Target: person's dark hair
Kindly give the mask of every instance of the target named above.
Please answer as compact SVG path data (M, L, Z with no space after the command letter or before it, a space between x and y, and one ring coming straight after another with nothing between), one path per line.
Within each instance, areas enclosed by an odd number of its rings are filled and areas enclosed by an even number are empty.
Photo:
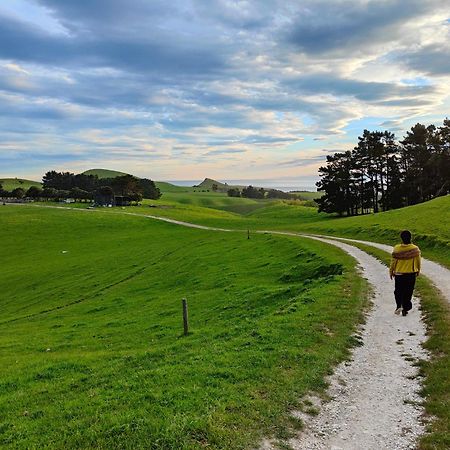
M410 244L412 236L410 231L409 230L405 230L400 233L401 240L402 239L403 244Z

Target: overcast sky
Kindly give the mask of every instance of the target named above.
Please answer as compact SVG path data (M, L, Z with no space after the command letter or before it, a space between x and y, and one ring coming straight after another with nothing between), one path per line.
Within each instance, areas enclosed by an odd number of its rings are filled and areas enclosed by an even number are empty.
M4 0L0 1L0 177L14 176L38 179L49 169L79 172L89 168L111 168L158 180L215 178L219 180L314 176L328 153L353 147L364 128L392 130L400 137L416 122L440 124L450 110L450 0L270 0L248 1L204 0Z

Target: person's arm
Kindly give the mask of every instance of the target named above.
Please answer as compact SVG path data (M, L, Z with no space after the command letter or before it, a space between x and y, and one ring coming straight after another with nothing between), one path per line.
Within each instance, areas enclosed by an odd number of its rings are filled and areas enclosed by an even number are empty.
M421 269L421 258L420 249L419 251L419 255L415 257L414 264L415 269L416 267L416 275L417 277L420 273Z
M389 274L391 281L394 277L395 269L397 261L398 260L391 256L391 261L389 270Z

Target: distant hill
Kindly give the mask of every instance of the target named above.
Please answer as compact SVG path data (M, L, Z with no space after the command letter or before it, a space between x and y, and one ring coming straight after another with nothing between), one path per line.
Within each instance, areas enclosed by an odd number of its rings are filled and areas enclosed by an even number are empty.
M206 178L198 185L192 187L197 188L209 190L213 190L212 187L214 184L217 185L217 191L221 192L225 192L229 189L238 186L229 185L226 183L222 183L218 181L208 178Z
M11 191L19 187L25 190L27 190L32 186L42 187L42 184L39 182L31 180L16 178L1 178L0 180L0 184L1 184L4 190Z
M216 180L209 178L205 178L200 184L194 187L208 190L213 191L212 187L215 183L217 186L217 192L226 192L232 188L236 188L241 190L249 185L233 185L225 183L220 182ZM322 196L324 192L299 191L292 192L292 194L296 195L300 198L304 200L313 200ZM266 190L274 189L273 188L253 185L254 188L258 189L262 188Z
M113 170L105 169L90 169L83 172L83 174L88 175L97 175L99 179L109 178L113 178L121 176L128 175L127 173L122 172ZM174 192L172 193L181 192L189 192L193 189L190 187L177 186L167 182L163 182L155 181L156 186L159 188L162 193L169 192ZM140 178L139 176L135 178Z
M160 189L161 192L166 193L175 193L188 192L192 192L194 188L187 186L178 186L167 182L155 181L156 186Z
M236 188L241 190L249 185L234 185L220 182L216 180L208 178L206 178L198 185L194 186L194 188L199 188L203 189L212 190L212 187L214 184L217 185L217 191L220 192L226 192L230 189L232 188ZM259 189L263 186L252 186L256 188ZM269 188L264 188L267 189Z
M107 178L114 178L120 176L127 175L127 173L122 172L113 170L105 169L90 169L85 171L81 174L88 175L98 175L96 176L100 179Z

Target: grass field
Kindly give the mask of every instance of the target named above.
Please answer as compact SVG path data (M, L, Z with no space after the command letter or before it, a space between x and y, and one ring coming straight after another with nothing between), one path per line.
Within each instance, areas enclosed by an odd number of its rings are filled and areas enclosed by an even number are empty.
M25 179L13 178L0 178L0 183L2 186L4 190L11 191L17 188L21 188L25 190L26 191L27 190L32 186L36 186L40 187L43 185L39 182Z
M243 199L239 198L229 198L222 194L210 193L168 193L159 200L150 202L160 208L152 208L151 214L209 226L229 228L259 230L267 229L318 233L376 241L392 245L398 242L401 229L411 229L414 240L423 250L425 256L450 268L450 194L425 203L390 211L362 216L340 218L336 216L317 212L316 208L293 204L293 202ZM144 203L139 212L146 213L147 207ZM130 210L136 212L136 208Z
M11 448L75 448L230 449L253 448L263 436L283 436L299 424L288 417L288 410L299 405L304 392L324 389L324 377L354 343L350 333L361 319L366 283L355 275L353 260L337 249L304 239L255 234L248 241L245 234L194 230L142 218L111 213L16 206L0 207L0 237L2 244L0 343L0 446ZM182 336L181 300L188 298L191 328L189 336Z

